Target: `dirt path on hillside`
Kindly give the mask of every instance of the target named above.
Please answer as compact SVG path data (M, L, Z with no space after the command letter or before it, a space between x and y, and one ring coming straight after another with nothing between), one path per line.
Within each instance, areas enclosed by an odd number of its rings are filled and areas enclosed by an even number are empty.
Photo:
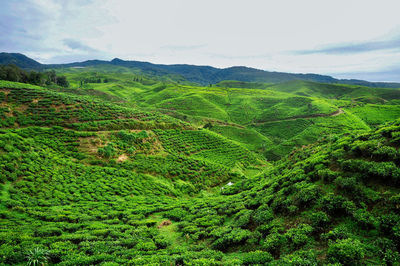
M253 123L253 124L258 125L265 124L263 123L275 122L286 121L290 121L300 119L309 119L319 117L330 117L337 116L344 113L344 112L340 107L338 110L332 113L326 114L317 114L301 116L297 116L288 118L271 120L267 121L258 121Z
M344 112L340 107L339 110L332 114L330 115L332 116L336 116L344 113Z

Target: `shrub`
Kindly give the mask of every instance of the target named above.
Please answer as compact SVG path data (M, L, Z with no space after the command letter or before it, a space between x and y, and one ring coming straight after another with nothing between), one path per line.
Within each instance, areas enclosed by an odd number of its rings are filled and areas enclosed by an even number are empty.
M150 239L148 240L143 240L136 244L136 248L139 250L147 251L156 250L157 248L154 242Z
M238 227L242 227L243 228L249 224L251 217L252 211L250 210L244 209L237 213L234 218L235 220L234 225Z
M268 235L262 243L262 246L265 250L270 252L276 255L278 255L281 247L282 246L285 244L286 240L282 234L277 233L273 233L269 235Z
M19 264L23 262L25 258L19 247L17 247L13 244L3 244L3 242L0 246L0 255L1 253L0 260L0 264L3 265L7 265L5 264L11 265L15 265Z
M357 193L357 180L353 177L338 177L337 179L336 177L335 184L342 190L343 190L348 193Z
M353 215L354 219L358 222L358 224L364 228L369 229L375 228L374 227L375 223L375 219L367 210L361 209L357 209L359 210L354 211Z
M241 260L238 258L228 258L224 260L222 265L226 265L239 266L243 264ZM220 263L219 265L221 265Z
M329 169L322 169L317 171L318 176L320 176L324 182L328 183L331 182L336 179L339 175L337 172L332 171Z
M285 236L293 245L296 248L306 244L309 240L309 236L308 235L313 231L313 227L307 224L300 224L298 227L289 229L285 234Z
M248 239L252 234L250 231L241 229L240 228L236 228L234 229L228 233L226 233L220 237L215 240L212 244L213 248L215 248L219 250L226 250L229 246L242 243Z
M310 215L310 219L313 227L318 228L322 228L326 226L330 221L330 219L326 213L322 211L318 211L318 212L313 213Z
M272 255L268 252L262 251L255 251L251 252L242 254L241 259L244 265L264 264L266 264L273 260L273 259Z
M200 258L198 259L189 260L189 261L184 260L184 265L193 266L216 266L221 265L221 263L217 261L213 258ZM178 263L177 265L179 265Z
M334 241L340 239L345 239L349 237L349 232L347 228L345 226L341 225L326 233L322 234L322 238L328 240L332 240Z
M105 158L110 158L114 156L115 156L116 151L113 144L110 143L106 145L106 146L98 148L98 151L99 155Z
M260 206L253 214L253 218L256 223L259 224L263 224L267 223L273 219L274 218L273 213L273 211L267 206Z
M345 202L345 198L339 195L336 195L332 193L330 193L321 198L321 205L323 209L327 212L332 215L336 215L344 213L343 204Z
M188 212L180 208L174 208L176 209L172 209L166 212L165 215L168 218L176 221L180 221L188 215Z
M39 237L54 236L60 236L62 234L62 230L56 227L47 227L43 226L43 227L38 228L36 232L35 231L35 235Z
M396 245L392 240L385 238L378 238L374 243L377 250L384 263L386 263L386 265L398 265L400 262L400 255L397 250Z
M76 246L69 241L58 241L60 242L55 242L50 245L52 251L51 253L51 257L55 257L59 258L63 256L67 255L73 251L76 247Z
M359 265L364 256L364 248L359 240L355 240L348 238L349 239L338 240L330 244L328 248L327 255L328 260L334 263L340 263L344 265Z
M383 233L388 235L392 235L392 229L400 220L400 216L398 215L393 214L389 214L387 215L383 215L379 217L379 225L380 229Z
M391 207L394 211L399 212L400 210L400 194L397 194L393 196L389 199L389 203L391 204Z
M303 266L317 266L318 264L317 258L315 252L311 251L299 251L285 256L276 264L279 265L284 265Z
M317 186L314 184L312 185L305 186L299 190L297 197L297 200L300 206L310 206L310 204L319 198L320 190L319 192L318 186Z
M247 244L252 245L258 245L260 241L261 237L262 239L262 234L258 231L254 231L248 239L247 242Z
M154 239L154 242L158 249L164 249L168 247L171 243L169 240L164 237L160 236L156 236Z

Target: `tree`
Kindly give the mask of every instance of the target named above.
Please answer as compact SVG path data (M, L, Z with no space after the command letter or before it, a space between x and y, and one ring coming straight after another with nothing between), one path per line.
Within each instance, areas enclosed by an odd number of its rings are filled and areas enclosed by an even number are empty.
M17 82L21 80L21 72L19 68L17 66L13 65L10 65L2 67L1 72L4 73L0 75L1 77L2 75L2 79L12 81L17 81Z
M42 80L42 74L38 72L33 71L32 70L29 74L28 82L32 84L39 85L41 85L43 83Z
M54 70L50 70L52 71L48 71L44 73L47 75L47 79L46 84L49 83L49 84L54 83L58 82L57 81L57 77L56 74Z
M68 87L69 86L69 82L67 80L65 76L60 76L58 77L57 78L57 85L65 87Z

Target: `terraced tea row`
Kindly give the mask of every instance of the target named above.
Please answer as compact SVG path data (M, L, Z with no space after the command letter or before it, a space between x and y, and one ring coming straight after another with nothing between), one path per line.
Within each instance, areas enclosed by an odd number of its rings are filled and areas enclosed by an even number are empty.
M132 128L136 125L146 124L149 127L157 127L158 123L162 124L160 128L171 127L183 127L184 124L170 117L152 112L147 112L136 109L128 108L109 103L98 101L84 97L71 96L65 93L57 92L42 88L5 88L0 91L1 121L3 127L9 127L35 125L42 126L57 125L71 127L72 123L74 128L81 128L77 123L88 122L93 123L107 121L102 124L118 124L120 120L126 121L133 120L130 124ZM1 80L0 87L9 86L13 84L4 84Z

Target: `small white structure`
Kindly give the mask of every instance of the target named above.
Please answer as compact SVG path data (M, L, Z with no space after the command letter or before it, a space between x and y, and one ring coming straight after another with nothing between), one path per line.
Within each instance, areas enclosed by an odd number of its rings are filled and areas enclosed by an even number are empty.
M225 185L227 186L231 186L234 184L231 182L229 182ZM220 190L222 190L226 187L224 186L220 188L222 189Z

